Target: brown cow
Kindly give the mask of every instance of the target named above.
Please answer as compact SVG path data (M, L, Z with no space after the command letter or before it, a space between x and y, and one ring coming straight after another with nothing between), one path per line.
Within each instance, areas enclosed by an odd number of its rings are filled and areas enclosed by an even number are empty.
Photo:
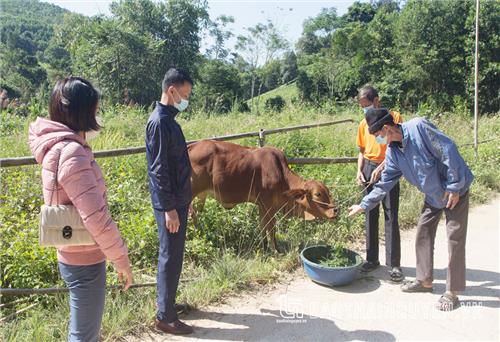
M267 250L267 232L269 232L273 246L278 251L275 235L275 214L280 210L287 216L294 216L303 217L307 220L318 218L334 219L337 215L338 211L331 198L328 188L322 182L311 180L305 180L289 169L285 155L281 150L271 147L258 148L242 146L233 143L210 140L203 140L187 146L192 167L192 176L191 180L193 195L193 200L196 196L202 201L198 210L202 210L207 194L211 195L227 209L231 209L238 203L251 202L259 205L260 219L260 227L264 246Z

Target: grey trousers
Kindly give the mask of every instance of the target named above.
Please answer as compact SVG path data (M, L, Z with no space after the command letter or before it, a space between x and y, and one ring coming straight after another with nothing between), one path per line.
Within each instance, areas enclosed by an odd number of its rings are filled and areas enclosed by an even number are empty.
M68 342L96 342L99 340L101 324L104 309L106 289L106 262L85 266L69 265L59 262L59 270L69 290L70 318L68 338Z
M420 281L433 281L433 259L434 245L437 227L443 211L445 212L448 243L448 249L449 257L448 262L446 287L447 291L464 291L466 282L465 275L466 271L465 256L465 248L469 206L469 191L461 196L456 206L451 210L446 208L442 209L437 209L425 203L418 222L415 248L416 246L416 279Z

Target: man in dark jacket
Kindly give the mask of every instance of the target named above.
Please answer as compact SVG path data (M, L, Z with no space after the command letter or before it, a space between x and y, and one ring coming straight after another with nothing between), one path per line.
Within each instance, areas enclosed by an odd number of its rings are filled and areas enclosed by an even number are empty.
M193 84L192 78L184 71L176 68L171 68L166 73L162 83L162 95L148 121L146 128L146 154L148 166L149 187L155 216L158 227L158 234L160 243L158 263L157 282L157 313L155 323L156 328L164 332L176 334L188 334L193 332L192 327L180 321L177 316L177 310L180 306L175 304L175 299L182 267L188 215L191 199L191 166L187 149L187 145L180 125L176 122L175 118L178 113L186 109Z

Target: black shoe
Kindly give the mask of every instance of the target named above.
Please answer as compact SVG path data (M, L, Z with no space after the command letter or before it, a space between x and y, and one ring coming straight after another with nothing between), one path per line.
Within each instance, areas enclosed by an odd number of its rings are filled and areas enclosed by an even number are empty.
M364 272L370 272L374 270L380 266L380 262L379 261L371 262L370 261L366 261L361 267L361 271Z
M171 323L168 323L155 319L155 329L166 333L180 335L193 333L193 328L190 326L184 323L179 320L177 320Z

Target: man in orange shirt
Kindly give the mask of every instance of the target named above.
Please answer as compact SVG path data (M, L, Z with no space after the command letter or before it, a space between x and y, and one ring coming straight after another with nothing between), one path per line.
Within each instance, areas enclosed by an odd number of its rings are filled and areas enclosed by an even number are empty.
M356 178L357 182L360 186L367 187L365 190L365 195L371 192L375 183L379 180L384 167L385 152L387 147L386 141L369 133L367 124L365 118L359 124L356 142L359 149L357 177ZM400 265L400 234L398 220L399 199L400 187L398 182L382 201L382 205L384 210L385 226L385 233L386 265L391 267L390 274L391 280L395 282L401 282L404 278ZM379 258L379 240L378 236L379 228L379 204L367 213L365 222L366 234L366 261L362 266L362 271L367 272L374 270L380 265ZM359 90L358 97L358 102L365 112L371 108L380 108L380 104L377 90L370 86L364 86ZM395 123L402 123L402 119L400 113L391 111Z

